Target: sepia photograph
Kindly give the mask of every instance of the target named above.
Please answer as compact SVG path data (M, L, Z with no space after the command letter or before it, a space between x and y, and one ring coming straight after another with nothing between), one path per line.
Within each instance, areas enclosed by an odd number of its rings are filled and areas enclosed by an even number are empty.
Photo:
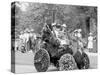
M61 71L80 70L97 69L98 67L98 50L97 46L98 40L98 33L97 31L98 27L97 22L98 22L97 18L98 16L97 11L98 13L98 7L94 6L71 5L63 4L40 3L36 2L30 2L16 1L11 3L11 72L16 73L25 73L44 72Z

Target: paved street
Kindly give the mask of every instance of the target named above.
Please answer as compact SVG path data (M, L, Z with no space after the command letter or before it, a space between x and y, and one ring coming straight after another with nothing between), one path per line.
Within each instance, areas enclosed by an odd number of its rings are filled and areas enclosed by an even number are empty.
M15 53L16 57L15 55L16 61L16 66L15 64L16 72L17 73L29 73L38 72L35 70L34 63L33 65L34 60L33 57L34 59L34 55L32 51L25 53L17 52ZM89 53L87 52L88 55L90 59L90 69L96 69L97 67L97 53ZM48 70L49 71L57 71L57 69L53 66L51 64ZM12 63L12 65L13 65L13 64Z

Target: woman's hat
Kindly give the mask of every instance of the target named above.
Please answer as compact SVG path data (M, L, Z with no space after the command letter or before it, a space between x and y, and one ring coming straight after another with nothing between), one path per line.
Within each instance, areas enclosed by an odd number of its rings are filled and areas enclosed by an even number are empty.
M52 26L55 26L56 24L56 22L52 23Z
M92 35L91 31L89 34L90 35Z
M67 27L66 24L61 25L64 27Z
M83 29L78 29L78 32L81 32L82 30Z

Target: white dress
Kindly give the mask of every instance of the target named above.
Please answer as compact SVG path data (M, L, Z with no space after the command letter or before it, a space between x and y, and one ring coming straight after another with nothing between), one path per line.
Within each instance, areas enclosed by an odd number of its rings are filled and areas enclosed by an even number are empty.
M93 48L93 38L94 37L90 36L88 38L88 48Z
M67 40L65 35L64 35L63 31L61 31L54 29L56 30L54 30L57 38L60 42L61 45L67 44L68 42L68 40Z
M27 33L25 33L21 35L18 37L24 41L22 42L26 42L25 43L29 40L29 34Z

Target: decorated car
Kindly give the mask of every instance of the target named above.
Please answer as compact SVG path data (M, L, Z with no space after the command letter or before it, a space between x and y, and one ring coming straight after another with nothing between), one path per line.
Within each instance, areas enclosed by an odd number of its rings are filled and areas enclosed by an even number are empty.
M89 59L86 53L82 51L82 54L79 54L81 53L77 50L74 54L74 50L70 47L70 41L66 36L66 27L65 25L61 25L51 24L52 25L45 24L41 33L41 39L40 37L41 41L40 39L41 42L39 46L38 45L38 50L36 50L34 58L34 63L35 67L38 72L42 72L47 71L49 66L50 66L50 63L54 63L52 64L59 70L70 70L78 68L81 69L89 68ZM77 58L79 57L80 59Z

